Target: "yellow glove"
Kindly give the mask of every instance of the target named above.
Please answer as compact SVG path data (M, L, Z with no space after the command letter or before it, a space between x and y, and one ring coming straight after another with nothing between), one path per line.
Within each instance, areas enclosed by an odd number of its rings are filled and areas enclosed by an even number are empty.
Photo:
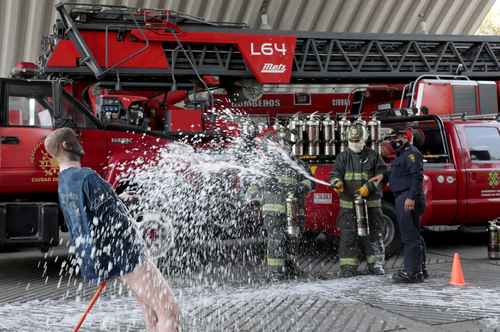
M338 180L334 180L331 185L335 192L340 193L344 191L344 185L342 181L337 179Z
M358 189L357 192L358 193L362 196L361 197L365 198L369 196L369 191L368 186L364 185Z

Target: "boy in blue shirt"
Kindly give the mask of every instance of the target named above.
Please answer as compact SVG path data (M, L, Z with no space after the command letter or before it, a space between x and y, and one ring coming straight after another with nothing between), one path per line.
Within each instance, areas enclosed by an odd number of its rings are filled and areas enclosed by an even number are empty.
M118 276L131 289L139 302L144 306L146 327L148 331L178 331L179 309L169 285L156 266L145 257L142 242L123 204L109 184L91 169L82 167L80 161L84 153L76 133L71 128L60 128L51 133L45 140L45 149L58 162L60 171L58 192L60 204L69 230L71 241L70 251L75 253L81 276L86 280L102 282Z

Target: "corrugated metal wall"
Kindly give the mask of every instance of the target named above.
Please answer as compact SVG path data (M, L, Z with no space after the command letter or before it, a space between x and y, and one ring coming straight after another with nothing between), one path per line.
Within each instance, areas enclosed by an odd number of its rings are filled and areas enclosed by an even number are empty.
M423 28L430 33L447 34L474 34L495 0L122 0L105 0L101 1L71 1L75 2L100 3L150 8L167 8L206 18L211 20L245 22L254 27L259 27L261 23L260 14L265 11L268 15L269 26L274 29L291 30L348 32L379 32L404 33L421 32ZM36 61L42 35L47 34L55 20L54 0L0 0L0 76L6 76L17 61Z

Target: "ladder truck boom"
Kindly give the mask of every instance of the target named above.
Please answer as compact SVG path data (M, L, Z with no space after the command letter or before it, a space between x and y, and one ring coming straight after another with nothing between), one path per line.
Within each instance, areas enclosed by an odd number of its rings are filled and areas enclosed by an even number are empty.
M119 75L124 78L164 79L173 75L180 80L192 80L195 75L216 75L223 79L254 78L261 84L318 83L407 82L423 74L446 75L465 75L473 79L495 79L500 76L500 38L488 36L413 35L401 34L368 34L309 32L289 32L266 30L253 30L242 24L209 22L202 19L169 11L140 9L118 6L75 6L62 3L57 6L60 17L56 25L56 33L49 38L41 63L43 74L60 74L68 77L93 76L97 79Z

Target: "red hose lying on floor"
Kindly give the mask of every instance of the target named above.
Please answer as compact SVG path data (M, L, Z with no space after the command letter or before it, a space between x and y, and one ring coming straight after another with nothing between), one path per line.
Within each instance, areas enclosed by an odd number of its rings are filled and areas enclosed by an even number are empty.
M78 332L83 324L87 316L105 288L106 286L106 282L100 283L97 289L96 292L92 298L85 311L78 322L76 326L73 330L73 332Z

